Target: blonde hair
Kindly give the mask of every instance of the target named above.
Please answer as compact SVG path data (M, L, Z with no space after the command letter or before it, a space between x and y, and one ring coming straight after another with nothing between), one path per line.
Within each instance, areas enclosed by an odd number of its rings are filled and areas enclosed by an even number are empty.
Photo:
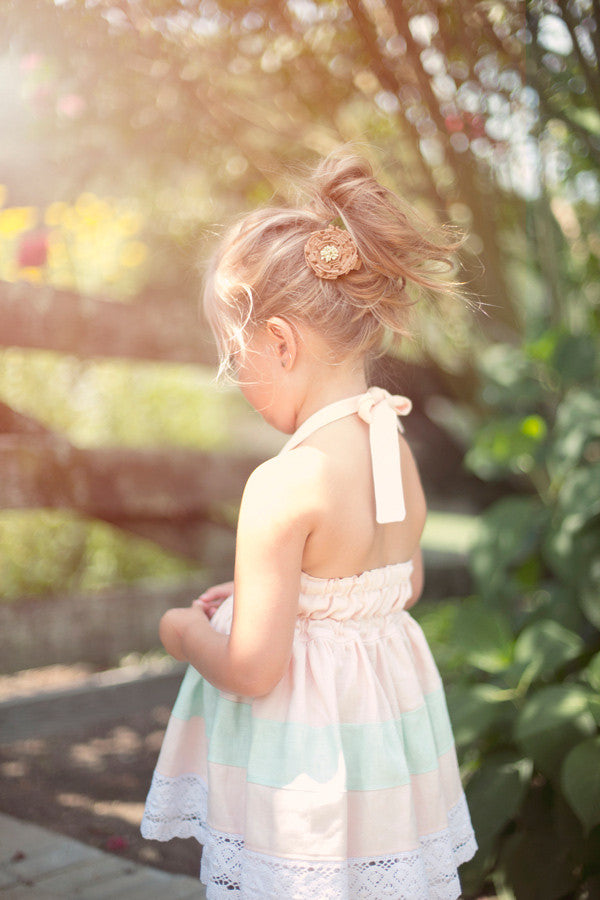
M375 179L369 162L355 155L337 151L324 158L304 185L309 199L304 206L269 206L249 213L227 232L210 264L205 281L204 310L218 344L220 363L217 378L227 373L234 356L244 357L247 341L253 330L275 315L313 328L325 337L334 358L383 354L384 337L407 335L407 316L412 292L457 294L457 282L439 277L455 268L451 255L468 239L453 226L434 226L427 223L411 207ZM334 222L346 229L356 243L362 267L334 280L320 279L305 261L304 248L310 234Z

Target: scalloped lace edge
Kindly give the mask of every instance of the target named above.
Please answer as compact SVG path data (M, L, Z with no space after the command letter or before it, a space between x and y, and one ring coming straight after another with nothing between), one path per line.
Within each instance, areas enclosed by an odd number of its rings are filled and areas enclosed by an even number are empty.
M191 775L170 778L155 772L141 827L144 838L164 841L176 837L194 837L203 845L201 879L207 886L207 900L291 900L310 897L322 900L454 900L462 893L457 868L473 856L477 848L464 793L448 814L448 828L436 833L421 836L419 849L379 857L355 858L341 861L301 860L271 856L252 851L245 847L243 837L216 831L206 824L207 786L199 776Z

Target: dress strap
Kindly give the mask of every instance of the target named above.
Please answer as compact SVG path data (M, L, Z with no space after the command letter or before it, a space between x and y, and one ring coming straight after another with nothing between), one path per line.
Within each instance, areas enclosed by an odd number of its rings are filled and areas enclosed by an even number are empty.
M372 387L366 393L337 401L322 408L305 420L286 443L280 453L292 449L321 427L356 412L369 426L369 434L376 506L376 519L379 524L403 521L406 515L397 432L405 430L396 416L406 415L411 411L412 403L408 398L390 393L379 387Z

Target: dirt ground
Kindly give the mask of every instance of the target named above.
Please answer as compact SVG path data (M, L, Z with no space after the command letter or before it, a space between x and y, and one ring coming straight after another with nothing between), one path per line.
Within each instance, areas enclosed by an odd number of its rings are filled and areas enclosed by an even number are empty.
M170 710L163 707L156 708L109 724L104 723L65 735L0 744L0 811L54 830L99 848L160 869L198 877L201 847L194 839L163 842L144 840L138 832L144 803ZM81 667L55 667L0 678L0 700L32 694L42 687L47 690L77 683L89 674L90 668Z

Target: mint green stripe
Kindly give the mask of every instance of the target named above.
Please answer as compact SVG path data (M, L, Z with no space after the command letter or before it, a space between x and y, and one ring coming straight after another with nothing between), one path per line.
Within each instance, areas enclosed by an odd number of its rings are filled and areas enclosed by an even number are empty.
M442 687L437 690L424 696L427 708L428 716L431 723L437 754L439 756L443 755L454 745L454 741L451 724L448 712L445 693Z
M205 710L203 700L203 692L202 688L205 683L198 671L191 666L188 666L181 684L179 690L175 703L172 710L172 715L177 718L186 720L195 715L205 715Z
M252 720L251 707L248 703L240 703L222 698L217 705L215 713L211 720L207 720L207 734L209 741L209 750L208 757L209 761L232 766L247 768L251 747L252 754L256 753L256 722Z
M219 695L215 688L203 679L197 670L191 666L188 666L171 713L175 718L186 720L195 716L200 716L211 719Z
M379 723L345 723L316 727L301 723L274 721L252 717L251 701L238 702L227 699L192 670L185 678L172 715L185 720L198 715L205 717L209 744L209 761L248 769L249 782L280 788L288 787L303 772L319 784L329 781L338 771L340 764L345 767L345 785L348 790L370 790L385 789L407 783L410 776L436 770L438 757L453 746L453 735L442 688L425 696L425 703L419 708L402 714L398 719Z

